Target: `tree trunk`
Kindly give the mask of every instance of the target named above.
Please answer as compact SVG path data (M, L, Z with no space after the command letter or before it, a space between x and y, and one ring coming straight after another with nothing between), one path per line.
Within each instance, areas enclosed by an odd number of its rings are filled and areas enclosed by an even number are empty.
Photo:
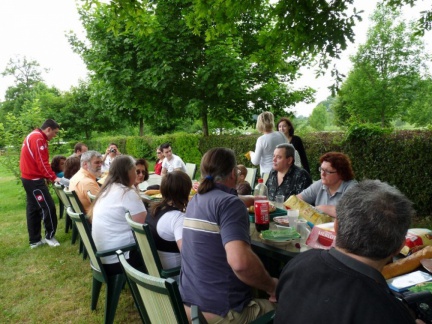
M207 113L206 109L203 109L202 112L201 116L202 120L202 126L203 136L209 136L208 125Z
M144 136L144 129L143 131L144 126L143 117L140 117L139 122L139 135L140 137Z

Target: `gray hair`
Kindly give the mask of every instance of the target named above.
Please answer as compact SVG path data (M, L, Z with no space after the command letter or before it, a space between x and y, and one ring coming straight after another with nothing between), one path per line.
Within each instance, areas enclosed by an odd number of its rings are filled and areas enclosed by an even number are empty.
M95 157L102 158L101 152L100 154L99 152L92 150L90 150L83 153L82 153L80 161L81 165L81 167L83 166L85 162L90 162L94 156Z
M295 160L295 149L293 145L288 143L281 143L283 144L279 144L275 147L278 149L283 148L285 149L285 156L286 158L291 157L293 157L293 160Z
M376 180L364 180L347 191L341 199L336 208L337 220L337 227L336 246L346 250L347 252L375 260L382 260L398 252L405 239L406 234L411 222L411 218L415 213L411 201L407 198L397 189L386 183Z

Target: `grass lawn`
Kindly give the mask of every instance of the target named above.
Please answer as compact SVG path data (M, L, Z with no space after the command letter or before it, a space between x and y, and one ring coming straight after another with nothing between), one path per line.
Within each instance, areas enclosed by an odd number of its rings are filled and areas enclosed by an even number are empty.
M0 163L0 217L1 221L0 238L0 323L103 323L105 296L105 289L103 285L96 311L91 311L90 306L92 275L90 269L89 260L83 260L82 255L78 254L78 244L71 245L71 230L66 235L64 218L60 220L56 236L61 246L53 248L46 245L33 250L29 248L25 211L25 194L21 184L17 184L15 178L4 169ZM128 286L121 294L115 318L115 323L133 323L140 322L139 315L135 307ZM56 195L53 200L58 201Z

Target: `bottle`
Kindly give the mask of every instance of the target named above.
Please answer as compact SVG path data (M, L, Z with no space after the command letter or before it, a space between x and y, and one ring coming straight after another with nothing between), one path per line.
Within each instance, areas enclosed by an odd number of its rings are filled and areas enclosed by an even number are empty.
M269 218L270 208L268 198L268 191L267 186L263 183L263 179L260 178L257 185L254 190L254 202L255 224L256 230L259 232L269 229Z

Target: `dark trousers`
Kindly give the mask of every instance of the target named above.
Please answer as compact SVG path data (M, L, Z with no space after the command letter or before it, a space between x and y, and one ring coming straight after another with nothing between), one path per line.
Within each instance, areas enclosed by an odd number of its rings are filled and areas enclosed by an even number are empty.
M57 223L56 206L44 179L36 180L29 180L21 178L26 193L27 203L26 211L28 234L29 232L29 240L30 244L35 243L41 240L41 223L43 220L45 231L45 238L50 239L54 236L57 228Z

